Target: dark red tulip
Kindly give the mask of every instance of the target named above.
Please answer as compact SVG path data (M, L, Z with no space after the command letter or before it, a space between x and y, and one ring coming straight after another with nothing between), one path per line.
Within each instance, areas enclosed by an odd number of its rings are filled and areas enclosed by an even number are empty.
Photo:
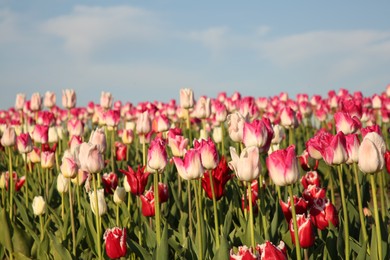
M307 248L311 247L314 243L315 239L315 235L314 230L315 232L314 226L310 217L306 217L303 213L303 215L297 215L298 236L299 238L300 246L303 248ZM292 240L292 241L295 245L294 227L293 224L293 220L291 219L289 227Z
M309 171L311 172L307 172L304 176L303 175L300 181L304 188L307 189L309 185L314 185L318 187L320 187L320 178L317 172L318 171Z
M116 155L115 157L117 161L121 161L126 160L127 146L124 144L120 142L115 142L115 147Z
M107 255L110 259L114 259L118 258L123 257L125 256L127 251L126 238L126 228L122 229L118 227L113 227L115 228L107 229L105 232L103 238L105 241L106 247L105 245Z
M155 216L154 196L154 192L152 190L148 190L145 194L146 195L141 195L140 197L142 204L142 214L147 217Z
M333 226L337 227L339 223L338 219L338 215L337 211L335 207L328 199L324 199L320 198L315 200L310 210L310 215L313 222L315 226L321 230L323 230L328 227L330 221L333 225Z
M307 211L307 207L308 203L304 198L300 197L299 198L295 196L294 197L294 202L296 214L305 214ZM281 200L279 201L282 211L283 212L287 222L289 223L292 217L291 208L291 202L289 197L288 199L288 203L285 203L285 202Z
M106 172L102 177L102 181L104 188L106 194L113 194L115 190L118 185L118 178L116 174L112 172L108 174Z
M148 177L150 173L149 172L145 172L145 166L141 168L139 165L138 168L136 172L129 166L128 167L128 171L120 169L119 171L126 175L127 177L127 181L130 187L130 192L135 195L140 195L144 193L146 184L147 184Z
M259 258L257 259L264 260L286 260L287 256L285 244L282 240L277 247L272 242L268 241L266 241L266 242L260 245L258 244L256 247L257 252L258 250Z

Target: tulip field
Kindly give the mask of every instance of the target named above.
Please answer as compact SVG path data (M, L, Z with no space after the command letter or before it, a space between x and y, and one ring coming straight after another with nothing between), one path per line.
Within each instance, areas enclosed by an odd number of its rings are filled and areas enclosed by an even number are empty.
M181 89L177 94L177 100L133 103L125 100L117 100L108 92L102 92L100 101L90 101L87 106L78 106L75 90L64 89L59 103L54 92L35 93L28 99L24 93L17 94L14 108L0 110L0 259L275 259L390 259L390 175L389 127L390 117L390 85L382 92L366 97L360 92L351 93L345 89L330 91L325 96L300 94L293 98L284 92L272 97L254 97L235 92L231 96L222 91L216 97L196 96L192 89Z

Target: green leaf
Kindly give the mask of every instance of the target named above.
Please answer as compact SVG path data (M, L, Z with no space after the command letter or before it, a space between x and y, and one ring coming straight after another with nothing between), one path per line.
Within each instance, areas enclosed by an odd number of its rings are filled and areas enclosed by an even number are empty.
M31 237L27 235L25 231L20 229L17 225L14 225L13 235L12 239L14 252L18 252L27 257L31 256L30 255L30 251L32 242Z
M127 240L130 250L131 248L131 251L136 253L141 259L148 260L152 259L152 257L148 251L144 248L141 246L136 242L130 239Z
M168 245L168 236L167 225L165 225L163 230L161 239L160 244L156 249L153 258L156 259L162 260L164 259L168 259L168 252L169 254Z
M17 260L30 260L31 258L26 256L19 252L15 252L14 255L14 259Z
M368 240L365 240L363 243L361 248L356 259L357 260L365 260L367 256L367 248Z
M229 233L231 229L232 220L232 216L233 208L232 210L233 205L231 203L229 209L227 212L225 218L223 229L223 235L227 236Z
M326 239L326 249L331 260L332 259L338 259L337 250L337 239L335 235L334 231L329 229L327 238Z
M220 242L220 246L216 252L216 254L214 256L213 260L218 260L229 259L229 252L230 248L228 242L226 238L221 236Z
M3 207L0 216L1 230L0 240L0 244L2 244L9 252L13 252L12 242L11 233L11 227L8 215Z
M71 260L72 258L71 254L69 252L58 240L55 236L50 233L47 234L49 235L51 242L52 247L53 245L53 253L54 259L58 259ZM76 241L71 241L74 242Z

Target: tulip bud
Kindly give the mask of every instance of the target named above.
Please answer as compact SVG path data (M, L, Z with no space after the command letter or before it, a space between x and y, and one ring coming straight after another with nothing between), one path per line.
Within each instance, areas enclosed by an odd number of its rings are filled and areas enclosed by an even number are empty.
M327 147L323 150L322 155L325 162L329 165L338 165L344 163L348 160L348 154L346 148L346 144L345 135L340 131L334 136L330 139L330 142Z
M178 172L181 177L186 180L198 179L198 178L202 177L204 172L203 167L201 161L201 156L199 151L195 149L191 149L186 152L186 153L183 161L181 158L177 157L173 157L173 160L176 166Z
M140 197L142 204L142 214L146 217L150 217L155 215L154 196L154 194L152 190L148 190L145 194L146 195L141 195Z
M48 91L45 93L44 100L44 106L50 109L51 108L55 105L56 101L56 96L54 92Z
M99 189L97 192L98 207L99 213L98 211L99 216L101 216L107 212L107 205L105 201L104 195L104 191L103 189ZM89 194L91 208L93 213L96 215L96 201L95 192L91 191Z
M25 102L26 97L24 93L19 93L16 95L15 106L15 110L19 111L23 109Z
M126 196L126 192L125 188L117 186L117 187L114 193L114 198L113 198L115 203L118 204L119 204L123 202L124 202Z
M215 143L221 143L222 141L222 128L220 127L214 127L212 135L213 139Z
M207 140L201 139L203 140L194 140L194 148L199 150L201 157L202 164L204 168L210 170L216 168L218 164L219 160L218 152L215 145L212 140L209 137Z
M32 151L33 149L32 141L30 135L27 133L22 133L16 138L16 142L18 150L21 153L28 153Z
M384 140L380 135L375 132L369 132L364 138L359 148L358 153L358 166L362 172L372 174L378 172L383 169L385 163L384 159L384 155L386 151L386 146Z
M167 155L165 142L162 138L157 138L152 141L152 142L148 150L148 156L147 161L148 167L157 172L161 173L164 169L167 163Z
M146 110L138 116L136 126L136 130L139 135L145 135L149 133L151 129L151 123L149 115L149 112Z
M105 109L110 109L112 106L112 94L110 92L106 92L102 91L101 93L100 102L100 106Z
M76 105L76 94L74 90L72 89L66 89L64 90L63 91L62 100L62 104L64 108L69 109L74 108Z
M33 93L31 97L30 104L30 109L35 112L35 111L39 111L41 108L41 97L39 93Z
M38 215L37 216L41 215L45 213L46 206L46 202L44 200L42 196L35 196L33 200L32 205L34 215Z
M266 159L266 163L269 173L269 175L275 184L279 186L283 186L295 183L299 177L299 173L298 164L295 152L295 147L296 146L292 145L287 148L283 150L276 151L269 155Z
M134 137L133 130L131 129L124 129L122 133L122 142L125 144L131 144L133 141Z
M305 217L305 215L297 215L298 236L301 248L308 248L312 246L313 245L315 241L314 226L312 222L310 217ZM290 225L289 225L292 241L295 245L294 227L293 224L293 220L291 219L290 221Z
M1 145L5 147L9 147L14 145L16 141L16 136L15 129L11 126L7 126L5 129L1 138Z
M53 168L55 160L55 153L51 151L42 151L41 154L41 164L42 168L46 169L51 168Z
M228 132L231 139L235 142L242 142L243 138L243 132L245 119L244 118L239 112L234 112L236 113L230 114L227 117Z
M230 147L230 152L232 160L228 164L230 169L234 170L237 177L240 181L251 181L255 180L258 176L260 172L261 168L259 157L259 149L255 146L247 147L238 155L234 147Z
M85 143L85 142L80 145L79 157L80 163L80 167L81 169L90 173L97 173L103 170L104 166L104 161L103 156L98 149L97 145L96 145L89 143Z
M70 179L65 177L63 177L65 176L61 173L60 172L57 178L57 189L60 194L68 192L69 188Z
M65 153L62 159L62 163L60 167L62 173L65 178L73 178L77 176L78 170L78 166L76 162L76 159L69 153Z
M113 227L115 228L107 229L105 232L103 236L106 245L105 247L107 255L110 259L115 259L123 257L127 256L126 255L127 250L126 243L126 228L121 229L117 227Z
M180 106L185 109L192 108L194 105L195 100L194 102L193 90L188 88L183 88L185 89L180 89Z
M73 178L71 180L72 183L79 186L83 185L85 181L86 181L88 177L88 173L87 172L80 169L78 170L78 174Z
M0 176L0 189L4 189L6 186L5 173L1 173Z

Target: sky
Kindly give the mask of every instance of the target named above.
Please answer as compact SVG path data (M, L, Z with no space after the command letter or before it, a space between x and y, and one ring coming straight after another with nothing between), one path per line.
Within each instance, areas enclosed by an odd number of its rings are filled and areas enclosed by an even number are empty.
M390 1L286 1L190 1L168 0L145 1L139 0L87 0L83 1L61 0L0 0L0 109L6 109L14 105L16 93L26 93L28 100L34 92L54 91L57 95L57 104L61 107L61 90L74 89L77 94L77 106L84 106L90 101L99 102L101 91L111 92L115 100L136 103L144 101L166 101L179 98L179 89L192 87L196 98L202 95L213 97L223 91L230 95L237 90L244 96L274 96L285 90L293 97L298 93L326 95L329 90L347 89L352 92L361 91L366 95L383 92L390 81Z

